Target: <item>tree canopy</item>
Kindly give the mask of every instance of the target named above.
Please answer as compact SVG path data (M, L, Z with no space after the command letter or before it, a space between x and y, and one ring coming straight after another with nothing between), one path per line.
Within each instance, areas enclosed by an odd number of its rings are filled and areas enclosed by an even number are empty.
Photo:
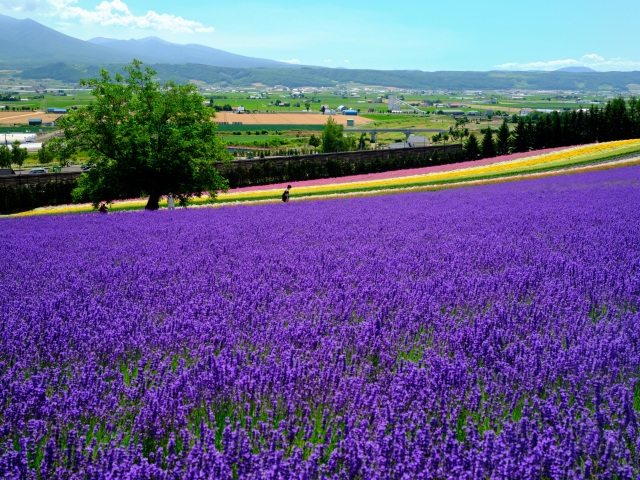
M481 150L481 154L482 158L491 158L496 156L495 145L493 139L493 131L489 125L486 130L482 140L480 148Z
M148 196L147 209L158 209L160 197L171 192L183 205L191 196L198 196L207 191L212 195L227 188L227 182L214 167L214 162L230 160L230 156L215 131L216 125L204 103L204 99L192 84L177 85L172 82L161 85L154 80L155 72L147 67L143 69L142 62L135 60L123 69L127 76L117 73L113 78L107 70L102 69L98 79L83 80L80 84L90 87L94 98L88 106L73 110L60 121L65 137L53 141L52 148L62 163L76 151L88 155L93 168L82 176L73 197L78 201L91 201L96 205L103 201Z
M356 146L356 141L354 137L344 135L344 129L343 125L338 124L330 116L322 132L321 139L321 152L326 153L349 151L355 150Z
M0 168L4 167L9 168L11 167L12 161L11 154L11 150L4 144L0 144Z
M476 135L472 132L464 145L463 150L465 158L470 160L474 160L480 157L480 147Z
M497 132L497 136L495 144L496 148L496 155L505 155L509 153L510 143L510 131L506 119L505 119L501 125Z
M21 147L21 143L17 140L12 143L11 158L12 163L16 164L21 169L24 162L28 157L28 153L26 149Z

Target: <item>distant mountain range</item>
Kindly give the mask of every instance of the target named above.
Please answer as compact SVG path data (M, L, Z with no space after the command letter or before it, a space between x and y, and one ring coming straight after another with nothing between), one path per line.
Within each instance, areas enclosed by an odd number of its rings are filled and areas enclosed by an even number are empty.
M423 90L487 90L510 89L535 90L577 90L627 92L640 89L640 72L598 72L582 67L569 67L556 72L460 71L427 72L415 70L364 70L303 66L265 59L244 56L196 44L180 45L152 37L139 40L120 40L101 38L84 41L63 34L29 19L22 20L0 15L0 70L18 70L14 77L33 80L52 79L70 83L78 82L82 78L96 78L101 68L116 71L136 58L157 71L159 80L180 83L195 81L218 86L245 86L257 83L268 85L285 85L292 88L306 86L331 86L348 83Z
M100 37L88 41L89 43L107 48L125 55L130 59L135 58L147 63L163 63L178 64L193 63L213 66L235 68L299 68L297 65L271 60L244 56L217 49L196 44L182 45L168 42L156 37L149 37L138 40L119 40Z
M556 71L563 72L581 73L588 72L596 72L596 71L588 67L580 66L572 66L570 67L564 67L556 70Z
M120 40L104 38L97 38L85 41L68 36L29 19L17 19L0 14L0 67L7 69L22 69L28 67L36 67L61 61L70 64L79 64L100 65L129 63L135 58L148 64L161 63L175 64L194 63L212 66L232 68L297 68L300 66L272 60L244 56L196 44L181 45L164 41L155 37L151 37L139 40Z
M0 66L4 69L22 69L26 67L41 66L45 63L54 63L60 61L79 64L112 63L124 62L129 56L102 46L89 43L63 34L42 25L30 19L21 20L6 16L0 14Z

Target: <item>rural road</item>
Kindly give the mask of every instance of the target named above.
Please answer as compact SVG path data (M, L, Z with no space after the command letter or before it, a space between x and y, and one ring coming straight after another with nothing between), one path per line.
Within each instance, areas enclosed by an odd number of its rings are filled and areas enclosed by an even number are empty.
M61 173L68 173L81 172L81 165L75 165L68 167L62 167ZM14 168L15 175L29 175L29 171L35 167L31 166L20 168ZM52 172L52 169L48 169L48 171Z

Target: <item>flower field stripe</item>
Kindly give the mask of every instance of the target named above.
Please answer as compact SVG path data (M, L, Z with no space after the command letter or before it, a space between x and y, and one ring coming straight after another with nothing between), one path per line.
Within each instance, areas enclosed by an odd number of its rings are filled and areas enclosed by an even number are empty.
M243 208L198 208L119 214L57 215L2 219L0 244L0 478L263 479L442 479L639 478L640 462L640 165L628 166L629 158L559 170L474 180L476 188L453 188L455 184L407 186L402 195L387 195L388 189L353 192L338 201L304 201L304 195L286 205L270 203Z
M570 147L558 147L534 151L514 153L492 158L476 160L468 160L456 163L413 168L355 175L350 175L334 178L325 178L295 182L299 186L306 186L323 185L335 183L351 183L357 181L362 181L414 176L430 173L464 169L473 166L479 166L534 156L537 156L569 148ZM265 190L264 186L251 186L234 189L233 192L245 192L257 190ZM282 185L283 189L287 184L286 183Z
M360 182L340 183L318 186L296 188L294 193L299 191L300 195L311 194L318 192L349 190L382 186L387 187L417 183L433 183L462 180L466 178L472 178L504 175L508 173L518 173L530 171L534 168L549 168L573 164L579 164L603 157L608 153L616 155L623 155L628 152L640 152L640 140L627 140L610 143L576 147L548 154L503 162L499 162L486 166L474 167L446 172ZM228 198L248 198L264 196L265 191L259 191L220 194L220 200L223 201Z
M640 156L621 160L613 160L589 166L594 160L577 161L569 162L564 169L559 165L541 164L536 170L526 169L517 169L512 172L475 172L478 176L464 176L453 175L436 180L422 176L416 177L399 177L387 180L378 180L370 182L356 182L340 184L331 184L315 187L301 187L296 189L297 193L290 198L295 201L324 197L328 198L333 197L348 196L353 193L371 192L378 194L385 192L416 190L435 190L448 187L465 186L491 182L492 183L545 176L559 175L612 168L619 166L632 166L640 163ZM213 202L211 206L228 203L249 203L256 201L279 200L280 190L255 190L248 194L230 195L222 194Z
M390 172L388 178L369 180L343 182L338 179L333 183L305 186L304 182L293 190L291 198L293 202L304 197L315 198L331 198L341 195L357 194L370 191L379 194L384 190L404 190L424 187L428 189L439 188L446 185L459 186L466 184L471 185L492 179L512 180L518 178L525 178L529 173L555 171L559 174L567 173L569 169L594 163L607 162L617 165L632 165L636 163L634 155L640 155L640 139L628 140L574 147L548 152L538 155L529 155L523 158L510 158L514 155L506 156L508 160L481 165L430 173L397 177ZM259 204L280 201L281 189L265 187L260 189L240 189L228 192L220 192L214 200L206 196L192 199L191 206L215 205L244 203L249 204ZM21 216L92 212L93 208L86 204L39 208L35 210L14 215ZM111 205L110 211L137 210L143 208L146 202L138 199L123 201L118 201ZM633 157L620 164L616 159L629 156ZM166 199L161 199L160 206L166 206Z

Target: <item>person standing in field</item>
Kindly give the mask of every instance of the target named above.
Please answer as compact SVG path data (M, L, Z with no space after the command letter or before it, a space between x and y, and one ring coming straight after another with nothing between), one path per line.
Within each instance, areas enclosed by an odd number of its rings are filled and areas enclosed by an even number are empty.
M282 195L282 201L286 203L289 202L290 194L289 190L293 187L290 185L288 185Z
M175 201L173 196L172 193L169 193L167 203L169 211L170 210L174 210L175 208Z

